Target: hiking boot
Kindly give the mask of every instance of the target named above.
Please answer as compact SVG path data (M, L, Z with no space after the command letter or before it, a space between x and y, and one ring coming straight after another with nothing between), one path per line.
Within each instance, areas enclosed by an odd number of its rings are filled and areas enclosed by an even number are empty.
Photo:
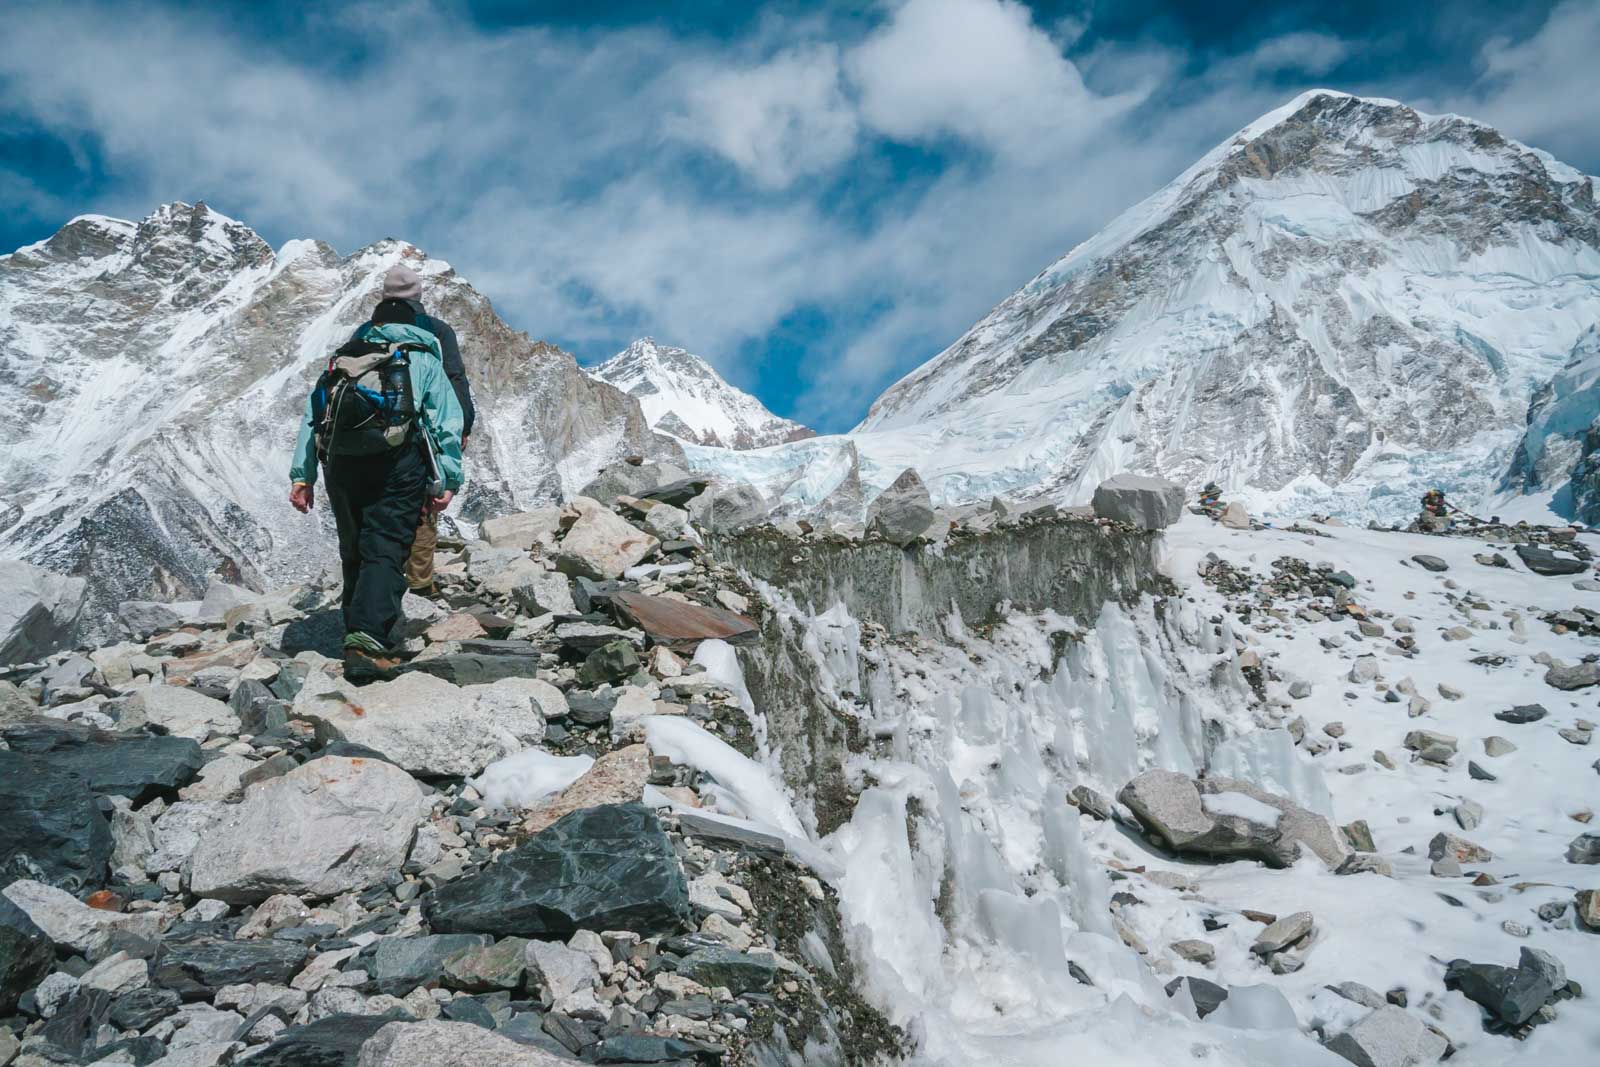
M358 632L350 632L344 640L344 675L349 681L390 680L397 676L399 668L404 661L392 655L384 645L369 635Z

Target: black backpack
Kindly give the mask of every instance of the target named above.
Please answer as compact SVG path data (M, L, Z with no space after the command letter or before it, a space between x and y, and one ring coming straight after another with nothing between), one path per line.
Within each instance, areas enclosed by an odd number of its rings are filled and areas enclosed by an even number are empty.
M430 351L426 345L414 342L394 342L370 332L362 338L350 341L335 351L312 393L313 427L316 448L320 456L372 456L399 448L410 439L410 431L417 418L417 405L412 392L408 352Z

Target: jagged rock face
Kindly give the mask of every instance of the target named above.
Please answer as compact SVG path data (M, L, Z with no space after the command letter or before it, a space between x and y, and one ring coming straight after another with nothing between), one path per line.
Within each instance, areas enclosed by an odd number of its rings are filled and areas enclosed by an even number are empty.
M707 362L683 349L659 344L649 337L634 341L627 349L591 370L594 377L617 386L639 401L652 428L692 444L744 450L805 439L816 435L811 429L773 414L755 397L727 383Z
M1400 518L1434 484L1467 501L1497 489L1525 426L1531 394L1562 367L1580 334L1600 319L1600 219L1592 179L1479 123L1453 116L1429 117L1396 103L1319 91L1265 116L1029 282L941 354L886 391L851 436L875 491L911 461L941 504L1046 494L1085 503L1099 481L1123 469L1163 476L1195 488L1214 478L1226 489L1279 493L1285 514L1327 509L1352 518ZM750 461L691 452L691 460L710 470L820 499L830 483L795 476L797 465L820 470L823 439L779 449L756 471Z
M424 303L456 329L479 409L459 512L467 520L555 501L589 480L600 466L625 454L661 452L635 400L583 373L567 353L508 328L485 299L445 264L397 241L383 241L343 258L320 241L290 241L276 254L253 230L202 205L171 204L137 224L98 216L76 218L50 239L0 258L0 342L8 356L0 396L21 434L9 441L3 470L11 505L0 511L0 551L91 580L89 618L100 618L120 600L198 598L212 573L250 585L308 572L331 558L332 520L324 508L307 521L283 505L294 433L305 397L323 360L370 311L387 268L403 258L424 276Z

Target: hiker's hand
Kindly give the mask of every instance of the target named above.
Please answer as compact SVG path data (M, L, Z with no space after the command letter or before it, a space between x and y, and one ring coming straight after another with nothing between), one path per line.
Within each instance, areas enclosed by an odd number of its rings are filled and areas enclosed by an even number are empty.
M310 513L314 504L314 489L311 485L298 483L292 486L289 495L289 501L296 510L302 513Z
M462 452L466 450L471 435L463 434L460 445Z
M429 511L437 513L443 512L449 505L453 499L454 495L454 491L446 490L441 496L433 498L427 502L427 507Z

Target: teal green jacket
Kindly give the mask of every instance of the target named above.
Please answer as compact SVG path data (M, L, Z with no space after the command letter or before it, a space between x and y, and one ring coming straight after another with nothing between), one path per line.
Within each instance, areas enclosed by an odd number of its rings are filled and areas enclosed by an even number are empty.
M369 326L363 332L364 338L394 342L412 342L427 345L429 353L410 352L409 371L413 395L420 409L419 428L431 436L445 488L452 491L459 489L462 483L461 437L463 424L463 411L445 372L439 343L433 334L414 326L392 323L379 326ZM313 411L309 391L299 429L290 472L291 482L316 484L317 462L313 439Z

